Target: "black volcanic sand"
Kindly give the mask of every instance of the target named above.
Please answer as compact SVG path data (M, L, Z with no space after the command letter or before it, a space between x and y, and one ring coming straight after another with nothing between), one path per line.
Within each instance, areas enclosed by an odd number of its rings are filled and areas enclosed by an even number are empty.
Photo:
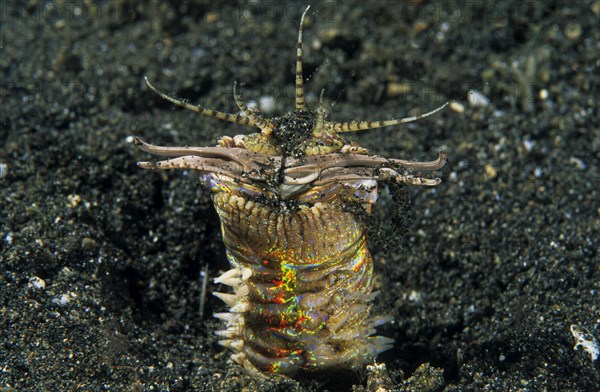
M210 291L224 290L211 280L227 267L216 214L193 172L157 172L138 169L135 161L152 159L129 143L132 134L161 145L213 145L217 137L249 131L175 107L150 91L143 82L145 74L161 90L217 110L236 111L230 90L236 79L246 100L255 100L277 115L293 109L293 66L299 15L306 4L280 5L275 2L230 5L208 2L39 2L2 2L0 9L1 110L0 115L0 213L0 386L3 391L238 391L375 390L375 374L367 381L367 372L331 374L316 380L255 381L232 362L213 334L221 324L210 313L225 309L221 301L209 294L201 314L202 271L207 267ZM377 358L388 370L378 377L393 382L397 391L599 391L600 361L576 344L571 325L600 339L600 297L599 66L600 50L600 2L464 2L448 4L430 1L330 3L314 2L305 24L305 70L307 98L313 109L322 89L331 120L384 119L425 112L448 100L462 104L418 123L347 135L352 140L382 156L430 161L443 148L451 160L442 171L443 183L434 189L406 188L412 200L409 229L386 254L374 241L375 288L382 291L372 312L394 317L379 333L396 339L396 347ZM472 88L489 98L488 106L471 106L466 98ZM375 213L385 216L393 205L384 195Z

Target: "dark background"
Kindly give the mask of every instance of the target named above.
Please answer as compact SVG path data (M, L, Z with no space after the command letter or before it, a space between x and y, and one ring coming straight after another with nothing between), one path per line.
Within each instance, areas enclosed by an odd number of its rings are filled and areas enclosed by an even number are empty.
M218 136L250 131L177 108L149 91L142 80L145 75L161 90L217 110L236 111L230 89L237 79L245 100L261 100L276 115L293 109L293 70L298 22L306 3L252 2L107 1L25 2L2 1L0 8L0 163L4 169L0 184L0 387L4 390L209 390L347 390L367 386L364 372L319 380L252 382L216 342L217 321L209 315L225 308L214 296L207 296L203 318L200 312L201 271L208 265L209 291L223 290L211 280L227 267L216 214L192 172L153 172L139 169L135 163L150 158L127 141L131 134L162 145L213 145ZM570 325L585 329L599 339L600 246L599 117L600 1L329 2L313 1L305 25L305 74L309 105L314 105L322 88L331 121L378 120L425 112L450 99L464 105L464 111L448 109L431 118L410 125L349 134L350 138L377 154L396 158L430 160L443 148L451 159L442 173L443 183L434 189L410 188L412 225L388 255L373 243L378 296L373 313L391 314L395 320L379 332L396 340L395 348L380 356L398 390L481 391L597 391L600 387L600 362L575 345ZM430 383L405 382L425 362L435 368ZM489 106L473 107L466 101L471 88L490 98ZM376 213L387 215L391 199L383 198Z

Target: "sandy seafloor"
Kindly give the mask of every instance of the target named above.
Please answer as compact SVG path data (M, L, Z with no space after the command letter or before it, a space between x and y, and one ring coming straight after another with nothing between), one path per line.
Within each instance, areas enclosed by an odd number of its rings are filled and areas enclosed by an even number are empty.
M163 145L213 145L218 136L239 134L249 130L174 107L153 94L142 81L146 74L161 90L219 110L236 111L230 89L237 79L245 99L260 102L269 113L281 114L293 109L293 65L299 16L306 3L253 2L3 1L0 5L0 168L0 391L315 391L376 390L364 371L328 375L318 380L255 381L245 375L217 343L214 333L220 325L210 314L225 308L216 297L207 296L203 316L200 311L201 273L206 266L211 279L227 267L216 214L193 172L145 172L135 162L150 158L127 141L132 134ZM330 120L385 119L427 111L448 100L462 104L418 123L347 135L380 156L430 161L445 149L451 159L441 173L444 182L434 189L411 187L410 229L386 255L373 243L376 289L383 291L371 312L394 317L379 333L396 339L395 348L377 357L387 368L387 390L438 391L596 391L600 389L600 359L593 361L593 339L600 340L600 124L599 117L600 1L329 2L315 1L305 23L305 70L307 97L312 108L322 88ZM468 90L477 90L490 100L485 106L469 105ZM571 326L591 334L577 350ZM386 215L390 199L380 202L379 214ZM210 281L209 291L224 289Z

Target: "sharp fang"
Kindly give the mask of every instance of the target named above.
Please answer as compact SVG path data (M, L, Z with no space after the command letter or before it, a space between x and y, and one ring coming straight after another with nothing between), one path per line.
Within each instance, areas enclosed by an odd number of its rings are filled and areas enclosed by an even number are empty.
M242 280L245 281L249 279L252 274L252 270L249 268L244 268L242 271Z
M228 281L229 281L236 278L239 278L240 272L238 269L231 269L220 276L214 279L214 283L221 283L228 284L223 282Z
M229 306L232 307L236 305L238 301L238 299L236 295L224 293L217 292L213 292L213 294L224 302Z
M227 312L222 312L224 313L215 313L212 315L216 318L224 321L230 323L234 322L239 316L238 315Z
M229 327L228 329L215 331L215 335L216 335L222 338L229 339L234 338L239 336L239 328L235 327Z
M377 327L384 324L389 322L393 320L393 317L387 316L378 316L380 317L376 317L371 320L373 327Z
M223 279L218 282L214 281L217 283L221 283L223 284L237 289L242 284L242 280L239 278L230 278L228 279Z
M236 294L238 297L242 298L248 295L249 293L249 287L246 285L244 285L239 288Z
M228 339L226 340L222 340L218 341L218 344L222 346L227 348L231 348L231 344L233 341L232 339Z
M247 301L243 301L236 304L235 306L231 307L230 311L233 313L242 313L246 312L249 308L249 305Z
M244 348L244 344L242 340L238 340L228 339L217 342L221 345L225 347L233 350L237 352L241 352Z
M244 342L241 340L233 340L231 343L231 348L237 351L242 351L244 347Z
M246 356L244 353L240 352L241 353L232 354L230 357L233 361L243 366L246 361Z

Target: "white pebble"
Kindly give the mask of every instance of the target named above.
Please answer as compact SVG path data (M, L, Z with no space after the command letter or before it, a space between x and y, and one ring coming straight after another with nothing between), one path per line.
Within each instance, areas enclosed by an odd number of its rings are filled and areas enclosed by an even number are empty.
M266 113L272 113L275 109L275 98L272 96L261 96L259 99L259 106L261 110L262 111Z
M412 291L408 294L408 300L416 303L421 302L422 298L422 294L414 290L410 290Z
M52 299L52 303L57 304L61 306L65 306L66 305L71 301L71 297L67 294L61 294L61 295L56 297Z
M463 113L465 110L465 106L458 102L455 101L451 102L449 106L451 110L452 110L457 113Z
M45 289L46 285L45 281L42 279L36 276L34 276L29 279L29 283L28 286L37 289Z
M527 139L523 141L523 145L525 149L527 152L531 152L533 150L535 143L532 141L528 139Z

